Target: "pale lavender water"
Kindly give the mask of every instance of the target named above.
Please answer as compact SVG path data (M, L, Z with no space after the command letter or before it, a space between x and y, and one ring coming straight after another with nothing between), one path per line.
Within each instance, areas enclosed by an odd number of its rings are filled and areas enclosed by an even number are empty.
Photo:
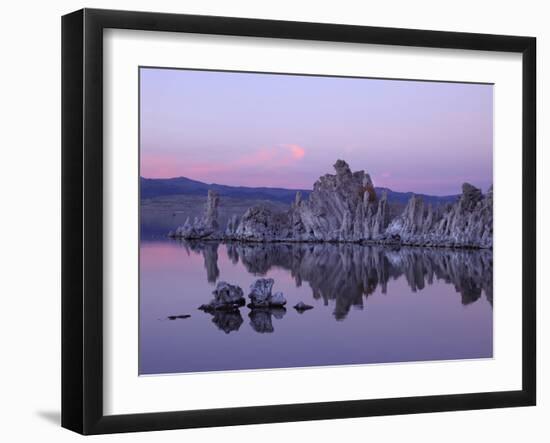
M377 363L480 358L492 358L493 338L492 287L492 251L461 251L414 248L393 249L346 244L247 244L186 243L170 240L141 243L140 290L140 374L148 374ZM282 291L288 301L286 311L253 312L245 306L236 312L213 315L197 310L198 306L210 300L217 281L223 280L242 287L246 296L249 285L260 276L275 278L274 291ZM313 305L313 309L300 314L291 307L300 301ZM187 318L168 320L172 315L191 315Z

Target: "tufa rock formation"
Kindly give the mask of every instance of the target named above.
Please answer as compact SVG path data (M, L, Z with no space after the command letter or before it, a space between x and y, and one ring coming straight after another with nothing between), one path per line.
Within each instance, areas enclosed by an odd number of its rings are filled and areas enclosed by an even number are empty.
M275 212L263 206L256 206L248 209L243 215L237 225L233 225L233 232L229 223L226 232L229 239L245 241L278 241L282 239L290 239L293 237L289 221L289 213L285 212Z
M320 178L314 185L313 191L306 202L298 199L291 211L293 216L293 237L298 238L302 241L361 241L375 239L384 231L389 221L387 198L385 193L380 200L376 194L370 175L361 170L352 173L347 163L339 159L334 166L337 175L327 174Z
M274 284L274 280L271 278L262 278L255 281L250 287L249 297L251 301L249 305L252 308L275 307L281 307L286 304L286 300L281 292L278 292L272 295L272 288Z
M195 219L192 223L188 217L184 224L168 234L169 237L174 237L190 239L206 239L223 238L219 230L218 219L218 213L219 195L214 191L209 189L208 193L205 213L202 219L195 218Z
M244 305L245 301L242 289L238 286L229 284L223 281L219 281L213 293L214 297L208 304L204 304L199 307L199 309L208 312L219 310L233 310Z
M379 200L370 176L363 171L352 172L345 161L339 159L334 166L336 175L327 174L321 177L315 184L312 192L307 200L303 200L299 191L289 211L276 213L264 207L253 207L248 209L240 220L232 219L228 224L226 231L226 238L231 240L248 241L297 241L316 242L331 241L354 242L379 239L389 222L389 212L386 193Z
M456 203L447 207L444 211L434 211L431 206L425 207L423 200L416 196L412 196L402 214L393 220L386 230L384 240L408 245L487 248L492 248L493 226L493 209L492 186L484 197L481 190L465 182L462 188L462 195Z
M299 192L289 210L284 212L275 212L263 206L250 207L240 218L235 216L230 219L223 234L219 229L217 221L217 209L219 198L215 192L209 191L204 218L192 224L188 221L168 235L189 239L210 239L255 242L346 242L426 246L492 248L493 216L492 187L484 197L479 189L467 183L463 185L462 194L458 201L444 209L426 206L420 197L413 195L400 215L391 220L386 191L378 196L370 176L363 171L352 172L345 160L339 160L334 164L335 174L326 174L317 180L308 199L304 200Z
M294 309L299 313L301 314L308 310L313 309L313 306L306 304L303 302L301 301L294 305Z

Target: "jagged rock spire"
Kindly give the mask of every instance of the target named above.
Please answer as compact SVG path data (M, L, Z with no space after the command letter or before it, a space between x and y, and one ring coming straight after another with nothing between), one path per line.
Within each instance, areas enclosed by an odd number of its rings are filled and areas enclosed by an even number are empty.
M204 215L201 219L197 218L196 217L192 224L188 216L184 224L180 226L174 231L169 233L169 237L177 237L191 239L220 238L223 236L219 231L218 214L219 196L214 190L209 190L208 192Z
M351 174L351 170L348 164L344 160L338 159L334 165L333 166L335 170L338 177L343 177L350 176Z
M205 215L203 220L206 227L213 229L218 229L218 214L219 196L216 192L212 190L208 190L207 202L206 204Z

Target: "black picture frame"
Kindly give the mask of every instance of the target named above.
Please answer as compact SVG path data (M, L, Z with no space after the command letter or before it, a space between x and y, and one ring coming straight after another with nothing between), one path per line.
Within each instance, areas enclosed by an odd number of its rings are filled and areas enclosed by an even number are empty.
M83 9L64 16L62 20L62 426L82 434L96 434L310 420L536 405L536 76L536 38L528 37L417 30L191 15ZM515 391L467 393L463 394L263 406L122 415L103 415L103 300L102 295L103 273L103 110L103 30L108 28L310 40L509 52L522 54L523 77L522 118L523 197L522 218L522 389Z

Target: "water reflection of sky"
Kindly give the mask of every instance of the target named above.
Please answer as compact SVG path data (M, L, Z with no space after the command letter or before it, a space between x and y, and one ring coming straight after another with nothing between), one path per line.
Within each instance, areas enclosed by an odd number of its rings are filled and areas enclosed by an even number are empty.
M399 251L355 245L218 245L214 243L187 244L170 241L143 242L141 246L140 307L140 374L355 364L492 357L492 251L457 251L410 248ZM249 286L259 275L275 279L274 291L282 291L288 301L286 312L254 312L245 307L234 313L213 315L196 310L198 306L209 301L216 282L222 280L239 285L246 293ZM301 314L291 307L301 300L315 308ZM191 317L169 320L172 315L191 315Z

